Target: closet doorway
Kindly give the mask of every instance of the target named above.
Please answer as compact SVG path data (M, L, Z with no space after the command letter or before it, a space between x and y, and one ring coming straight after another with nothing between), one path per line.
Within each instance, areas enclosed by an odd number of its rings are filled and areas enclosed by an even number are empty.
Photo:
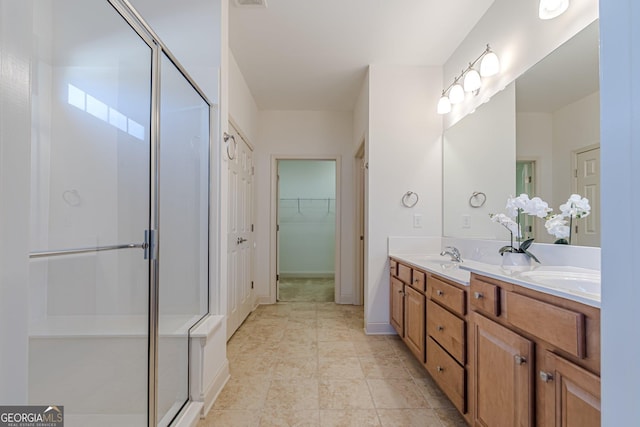
M276 240L277 254L276 293L278 302L335 302L335 294L337 208L336 203L336 160L314 159L277 159L277 213Z

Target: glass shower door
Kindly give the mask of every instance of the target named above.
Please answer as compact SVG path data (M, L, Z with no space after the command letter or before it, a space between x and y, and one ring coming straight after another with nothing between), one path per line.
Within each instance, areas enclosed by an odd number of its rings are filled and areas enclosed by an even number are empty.
M66 426L141 426L147 424L148 348L149 262L145 257L145 230L150 228L151 79L152 49L106 1L64 0L43 0L34 8L35 38L33 61L30 270L29 350L29 402L33 404L64 405Z
M208 312L209 178L209 106L170 59L163 52L161 56L159 160L159 256L158 312L159 322L157 385L158 392L157 415L158 425L167 426L188 400L188 383L189 329Z

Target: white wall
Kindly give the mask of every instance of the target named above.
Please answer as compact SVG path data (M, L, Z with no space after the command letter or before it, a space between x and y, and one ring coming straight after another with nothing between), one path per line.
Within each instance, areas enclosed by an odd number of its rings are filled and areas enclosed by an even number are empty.
M640 20L640 10L636 0L601 1L600 11L601 15L600 26L601 42L600 59L601 93L602 229L602 426L623 426L640 425L640 413L637 406L640 393L640 371L637 367L637 362L640 358L640 329L636 327L637 323L638 302L640 298L640 270L638 270L640 230L637 226L640 195L637 172L640 167L640 154L637 149L640 138L640 87L635 83L640 65L640 34L637 30L637 24Z
M232 53L229 51L229 98L228 102L229 106L229 119L252 146L259 143L259 139L257 133L257 126L258 108L235 59Z
M5 404L27 404L28 384L28 320L29 304L28 297L29 263L28 259L29 245L29 234L30 170L28 166L30 161L31 120L30 91L31 75L30 60L32 44L32 25L33 3L28 1L16 2L9 0L0 0L0 201L0 308L0 403Z
M489 213L504 213L507 195L514 195L515 191L516 143L515 84L510 84L507 88L494 96L490 102L482 105L472 114L468 115L444 132L443 141L443 165L447 178L443 184L443 236L475 238L494 238L509 239L509 234L505 228L489 220ZM476 192L483 192L486 196L483 205L477 208L470 207L469 199Z
M365 291L365 318L367 333L391 333L392 329L389 323L389 272L387 258L387 240L389 236L440 236L442 232L441 202L442 198L442 173L441 116L437 115L435 107L441 92L441 70L436 67L385 66L371 65L369 72L369 122L367 155L369 164L367 183L367 204L368 214L366 250L367 257ZM408 190L419 194L420 201L413 209L402 207L401 199ZM422 215L422 228L413 228L413 214Z
M279 227L279 270L281 277L333 277L335 270L335 241L336 207L335 203L336 183L336 161L318 160L280 160L278 165L279 185L278 220Z
M274 187L275 158L310 158L339 159L338 170L340 181L337 197L340 207L337 231L340 235L339 250L339 261L336 265L336 279L339 290L335 300L340 303L351 303L353 298L353 286L355 247L354 217L355 213L352 136L353 130L353 118L351 112L299 111L260 111L258 115L258 133L260 141L255 150L255 176L256 210L257 214L255 239L256 243L256 295L261 303L275 303L275 230Z
M573 1L566 13L555 19L543 21L538 18L538 2L530 0L495 0L493 4L444 65L444 88L450 84L470 62L481 54L488 42L500 58L501 70L500 74L486 79L478 96L468 95L465 102L453 106L452 112L444 116L444 126L447 128L493 96L496 92L500 91L525 71L596 19L598 15L598 0Z

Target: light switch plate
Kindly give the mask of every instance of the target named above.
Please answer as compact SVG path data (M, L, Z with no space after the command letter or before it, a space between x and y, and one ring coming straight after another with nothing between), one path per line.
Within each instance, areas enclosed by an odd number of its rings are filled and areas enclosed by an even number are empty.
M467 229L471 228L471 216L467 214L463 214L461 217L462 223L462 228Z
M413 227L416 228L422 228L422 214L414 214L413 217Z

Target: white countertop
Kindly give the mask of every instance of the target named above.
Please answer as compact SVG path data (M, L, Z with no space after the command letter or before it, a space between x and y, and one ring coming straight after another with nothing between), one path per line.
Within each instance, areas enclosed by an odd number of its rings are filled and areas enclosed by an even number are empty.
M389 255L412 266L446 278L466 286L469 286L471 272L481 275L508 282L531 289L600 308L601 297L600 286L600 271L577 267L563 266L535 265L528 271L518 271L508 270L499 265L494 265L472 260L465 260L461 263L453 263L449 261L449 257L442 257L438 254L414 254L390 253Z

